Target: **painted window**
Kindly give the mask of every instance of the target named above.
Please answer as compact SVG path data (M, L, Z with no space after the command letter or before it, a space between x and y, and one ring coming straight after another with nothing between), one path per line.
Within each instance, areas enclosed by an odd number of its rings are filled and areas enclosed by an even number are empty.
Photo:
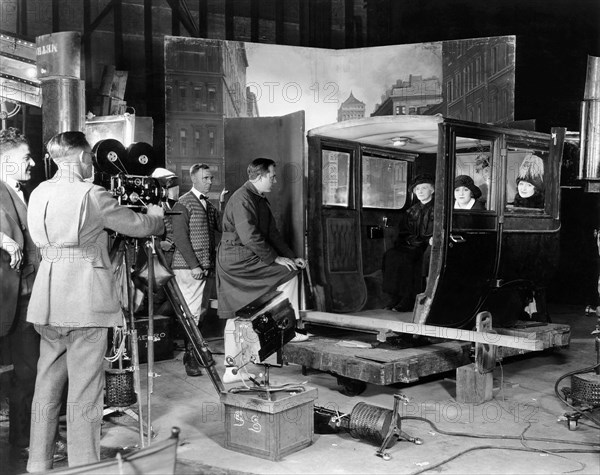
M362 162L362 208L400 209L405 205L407 197L407 171L408 167L407 162L399 160L363 155Z
M350 200L350 153L324 149L322 152L322 204L329 206L337 206L348 207Z

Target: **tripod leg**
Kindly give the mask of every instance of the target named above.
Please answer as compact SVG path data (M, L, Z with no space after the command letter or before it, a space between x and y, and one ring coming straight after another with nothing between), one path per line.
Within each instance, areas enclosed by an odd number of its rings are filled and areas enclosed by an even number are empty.
M216 364L208 347L203 337L193 319L192 314L187 305L179 287L173 277L165 285L165 292L186 335L189 340L193 352L197 359L206 370L215 388L219 394L225 391L223 383L216 370ZM168 268L163 252L158 245L155 249L161 264Z
M216 364L208 347L192 317L179 288L174 279L170 279L165 287L167 295L172 304L176 315L190 342L191 348L197 359L206 370L215 388L219 394L225 391L223 384L216 370Z
M386 450L393 436L398 436L399 430L395 425L391 425L386 436L379 449L377 450L376 455L381 457L386 461L391 459L391 456Z

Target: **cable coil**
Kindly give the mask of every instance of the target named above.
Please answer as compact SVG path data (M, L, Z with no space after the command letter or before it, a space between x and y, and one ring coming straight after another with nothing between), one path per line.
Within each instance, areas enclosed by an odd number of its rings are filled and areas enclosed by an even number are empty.
M368 404L362 402L355 405L350 415L349 426L349 432L352 437L370 442L376 445L382 444L389 430L393 415L393 411L385 408ZM395 438L391 440L395 441Z

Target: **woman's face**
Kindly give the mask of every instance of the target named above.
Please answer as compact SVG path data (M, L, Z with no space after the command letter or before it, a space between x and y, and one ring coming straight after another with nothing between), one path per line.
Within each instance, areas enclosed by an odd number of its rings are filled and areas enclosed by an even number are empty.
M460 187L455 188L454 193L455 199L458 203L459 205L463 206L468 204L472 197L472 193L470 189L466 187L462 186L458 186Z
M535 188L531 183L521 180L518 184L518 189L519 195L523 198L527 198L532 196L535 192Z
M430 201L434 192L434 188L431 184L427 183L422 183L415 186L414 191L415 194L421 203L426 203Z

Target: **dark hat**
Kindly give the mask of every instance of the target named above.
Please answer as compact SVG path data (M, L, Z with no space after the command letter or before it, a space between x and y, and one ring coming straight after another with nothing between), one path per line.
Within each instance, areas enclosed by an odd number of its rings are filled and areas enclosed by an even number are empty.
M430 185L435 186L435 180L433 176L429 174L418 174L413 180L409 187L409 191L412 192L416 186L420 184L427 183L432 184Z
M533 185L540 194L544 189L544 183L543 179L544 171L544 165L543 161L538 155L528 154L524 159L520 167L516 181L517 185L521 181L527 182Z
M454 183L454 190L458 187L464 187L468 188L471 192L474 199L478 199L482 194L482 193L479 187L475 185L473 180L470 176L466 175L460 175L455 178Z

